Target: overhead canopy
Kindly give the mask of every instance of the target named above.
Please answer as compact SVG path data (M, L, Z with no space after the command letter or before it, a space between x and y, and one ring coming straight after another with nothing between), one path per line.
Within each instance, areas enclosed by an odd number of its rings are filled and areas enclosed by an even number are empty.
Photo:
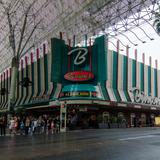
M10 7L9 14L10 12L12 24L15 28L15 39L17 44L20 38L20 34L22 26L24 19L24 15L28 6L32 5L28 16L27 27L25 31L25 35L24 40L28 37L32 30L35 25L40 21L40 23L34 33L24 51L24 53L30 48L48 37L55 37L59 36L59 32L64 32L64 39L72 38L74 34L77 41L81 41L83 36L87 33L90 37L97 34L101 31L104 31L108 33L122 33L132 28L148 22L152 19L152 15L153 11L157 10L157 6L159 6L159 0L11 0L1 0L0 3L0 61L0 72L2 72L5 68L10 66L11 62L11 57L13 57L13 53L9 41L9 28L7 16L6 12L4 8Z

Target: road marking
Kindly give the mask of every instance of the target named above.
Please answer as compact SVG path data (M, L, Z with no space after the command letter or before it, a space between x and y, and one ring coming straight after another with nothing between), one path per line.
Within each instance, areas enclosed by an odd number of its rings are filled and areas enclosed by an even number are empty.
M131 140L140 139L147 138L156 137L156 135L144 135L144 136L130 137L119 139L120 141L124 141Z
M97 144L102 145L103 143L102 142L98 142Z

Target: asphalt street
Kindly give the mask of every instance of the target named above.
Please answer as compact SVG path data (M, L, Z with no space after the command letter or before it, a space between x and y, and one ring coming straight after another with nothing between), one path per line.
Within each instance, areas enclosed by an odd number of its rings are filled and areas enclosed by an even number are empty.
M130 128L128 129L111 129L83 130L63 133L52 135L16 136L0 136L0 160L160 160L160 128Z

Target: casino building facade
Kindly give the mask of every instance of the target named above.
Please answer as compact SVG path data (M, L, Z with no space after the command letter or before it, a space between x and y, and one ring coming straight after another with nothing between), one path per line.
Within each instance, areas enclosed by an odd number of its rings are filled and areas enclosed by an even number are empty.
M113 124L124 122L128 127L141 126L152 126L154 123L154 117L160 115L160 80L160 71L150 65L149 66L137 61L137 59L132 59L127 56L119 54L115 51L108 51L106 37L102 36L95 39L94 43L91 45L81 47L71 46L70 41L66 43L63 39L52 38L49 44L44 43L40 47L23 57L20 62L17 84L15 95L16 95L15 110L19 108L25 108L27 113L38 114L61 114L61 120L68 119L69 115L76 114L79 122L78 126L86 128L90 125L86 124L90 119L95 120L99 127L108 127L108 123ZM0 76L0 86L1 90L0 101L0 108L1 112L6 112L8 109L8 101L11 76L11 69L6 69Z

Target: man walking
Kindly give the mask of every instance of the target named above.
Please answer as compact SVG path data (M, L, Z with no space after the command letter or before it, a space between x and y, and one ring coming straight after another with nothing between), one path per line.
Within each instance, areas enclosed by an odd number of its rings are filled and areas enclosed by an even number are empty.
M7 123L5 115L2 119L3 122L2 127L2 133L5 137L6 133L6 127Z
M5 117L1 117L0 120L0 133L2 137L4 135L5 137L6 132L5 128L6 130L6 122Z

